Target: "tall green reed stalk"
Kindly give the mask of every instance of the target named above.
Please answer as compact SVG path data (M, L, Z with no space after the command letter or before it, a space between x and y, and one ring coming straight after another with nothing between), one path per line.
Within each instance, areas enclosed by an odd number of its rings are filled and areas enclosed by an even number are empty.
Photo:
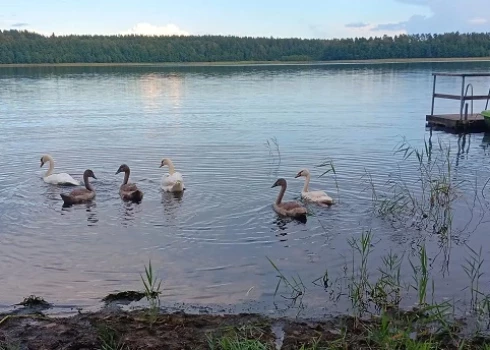
M462 181L456 182L452 178L451 148L439 141L438 147L434 148L431 141L425 141L422 149L416 149L406 141L402 141L395 149L394 153L402 156L403 163L399 167L397 172L390 174L384 188L380 189L375 184L371 173L366 170L362 178L367 185L366 189L371 191L373 206L377 214L393 221L403 223L428 232L438 234L446 238L450 235L453 220L452 213L452 204L456 199Z
M143 284L145 296L149 304L148 317L149 322L151 327L155 323L159 313L160 309L160 302L161 286L162 280L158 280L153 271L152 265L150 259L148 266L149 267L145 266L145 276L140 274L141 280Z
M292 300L294 303L299 299L300 303L306 292L306 288L300 276L288 278L284 275L274 262L268 257L266 257L272 266L278 274L278 281L274 292L274 296L276 296L278 292L281 284L284 284L291 294L287 297L283 295L284 298Z
M360 239L353 238L348 241L349 244L353 250L352 259L352 274L349 289L349 294L353 308L358 315L360 316L367 311L369 300L369 295L371 288L368 269L368 259L371 252L372 233L370 230L362 233ZM360 258L360 264L356 267L356 257L355 259L356 251Z
M465 257L465 263L462 267L468 277L470 281L470 293L471 297L470 304L472 309L475 310L477 309L479 302L478 298L481 295L479 287L480 283L479 282L483 274L481 270L484 260L482 257L482 248L481 246L478 252L468 246L466 246L469 250L469 257Z
M417 291L418 301L419 306L423 306L428 305L426 301L428 288L429 277L428 266L428 259L425 244L424 244L419 247L417 254L418 262L420 264L416 265L409 259L413 274L412 276L414 283L410 286Z

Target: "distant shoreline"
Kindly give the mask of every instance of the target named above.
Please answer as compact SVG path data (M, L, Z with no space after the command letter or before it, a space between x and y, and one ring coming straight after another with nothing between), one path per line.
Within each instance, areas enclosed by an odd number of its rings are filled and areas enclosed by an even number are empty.
M153 67L196 67L229 66L252 66L256 65L265 66L309 65L333 65L366 64L390 64L413 63L445 63L452 62L456 63L461 62L490 62L490 57L473 57L469 58L420 58L398 59L383 59L361 60L316 61L230 61L208 62L172 62L150 63L47 63L25 64L0 64L0 68L49 67L129 67L133 66L136 67L140 66Z

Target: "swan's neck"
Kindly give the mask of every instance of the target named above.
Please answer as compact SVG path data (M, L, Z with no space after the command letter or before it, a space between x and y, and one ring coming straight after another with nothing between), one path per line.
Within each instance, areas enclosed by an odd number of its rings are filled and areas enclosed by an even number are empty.
M279 205L281 202L285 193L286 189L286 185L282 185L281 188L281 189L278 196L276 200L276 204Z
M303 192L308 192L308 189L310 181L310 174L307 174L306 177L303 189Z
M85 186L86 189L90 191L94 191L93 187L92 186L89 181L89 177L85 174L84 173L83 179Z
M169 168L169 175L173 175L175 172L175 168L173 164L169 159L167 162L167 164Z
M129 169L125 171L125 177L124 175L123 185L127 184L129 179L130 171Z
M54 160L50 157L48 157L49 167L47 171L44 176L45 177L49 176L53 173L54 169Z

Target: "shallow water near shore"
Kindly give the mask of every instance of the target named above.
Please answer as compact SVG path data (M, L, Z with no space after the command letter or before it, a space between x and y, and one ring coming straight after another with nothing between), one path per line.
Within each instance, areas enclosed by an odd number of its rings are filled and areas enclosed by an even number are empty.
M7 308L34 293L59 306L59 310L100 305L100 299L112 291L142 289L140 274L150 258L163 283L163 299L169 303L224 306L266 313L297 312L288 299L274 295L278 275L266 257L270 258L286 276L299 275L307 288L302 313L307 316L342 313L351 308L345 290L332 292L311 283L328 271L332 281L343 277L353 255L348 240L370 229L373 236L369 267L375 279L382 259L389 250L410 255L419 242L425 239L437 300L457 300L463 313L467 305L469 281L462 267L468 252L466 244L488 257L488 218L484 184L489 177L489 134L454 135L425 129L425 115L430 113L431 71L488 71L490 62L328 66L160 67L45 67L0 69L0 249L0 306ZM389 191L388 176L401 173L406 181L415 184L417 179L416 162L393 152L403 137L420 149L426 139L436 144L439 140L450 146L453 181L466 180L459 186L460 195L453 207L453 233L448 240L408 225L384 220L372 214L372 198L362 178L368 171L377 185ZM338 202L330 208L309 207L311 215L305 224L278 218L270 207L279 190L270 186L281 176L289 182L285 199L298 199L304 181L293 176L304 167L312 171L311 189L324 189ZM90 167L99 179L92 181L98 195L92 204L63 209L60 194L71 189L46 184L41 180L40 157L47 152L55 158L55 172L68 172L79 180L84 170ZM181 198L159 191L163 170L158 167L162 157L169 157L184 177L186 190ZM131 166L131 179L146 193L140 205L122 204L117 191L123 177L113 175L122 162ZM457 111L457 104L437 101L438 112ZM456 79L441 82L442 91L459 91ZM336 171L319 177L327 169L315 167L332 160ZM406 260L402 268L403 279L411 282L411 268ZM475 92L488 90L487 81L475 79ZM484 263L481 286L487 286L490 279ZM404 304L413 305L417 296L408 291ZM475 103L475 111L484 106Z

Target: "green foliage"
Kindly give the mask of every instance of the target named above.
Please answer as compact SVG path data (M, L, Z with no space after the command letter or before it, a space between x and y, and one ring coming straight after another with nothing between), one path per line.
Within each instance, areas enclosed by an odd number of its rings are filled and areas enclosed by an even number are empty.
M257 340L253 340L233 338L224 337L218 341L218 344L210 348L214 349L227 350L267 350L268 348L264 344Z
M224 333L218 336L215 334L207 334L208 345L210 350L267 350L272 349L270 345L263 338L265 334L263 329L258 325L247 324L237 327L226 327L222 330Z
M71 63L154 63L161 62L274 61L329 61L336 60L434 58L469 57L490 57L490 33L476 33L462 34L458 33L402 35L390 37L336 39L330 40L289 38L283 39L228 36L152 36L118 35L106 36L94 35L44 36L27 31L5 30L0 32L0 64Z
M16 342L12 342L7 340L5 341L0 341L0 350L19 350L21 349L20 345Z
M150 259L148 266L149 267L145 266L145 278L140 273L141 280L145 289L144 293L147 300L149 304L148 316L148 320L150 324L151 329L153 325L156 322L160 308L160 303L161 285L162 281L157 279L153 272L152 264Z
M100 325L97 329L98 333L98 337L100 344L99 350L130 350L128 346L122 341L120 335L116 331L109 327L105 325Z

